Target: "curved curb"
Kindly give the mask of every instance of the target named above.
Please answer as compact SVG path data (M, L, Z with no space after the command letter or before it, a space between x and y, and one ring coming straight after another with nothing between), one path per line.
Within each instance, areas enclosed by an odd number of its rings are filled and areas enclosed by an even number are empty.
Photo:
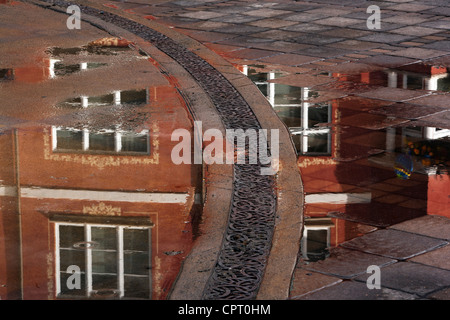
M223 58L201 44L197 41L160 24L120 10L103 6L89 1L79 0L77 3L120 16L148 27L166 36L207 62L217 70L236 88L251 108L262 128L267 129L279 129L280 137L280 162L280 170L276 176L277 194L276 222L272 240L272 245L262 281L256 299L287 299L291 280L297 257L303 224L303 210L304 196L295 152L288 130L275 113L271 105L247 77L242 74ZM205 168L213 177L207 188L207 197L204 209L204 233L197 241L192 251L186 259L182 270L171 294L171 299L178 300L199 299L209 276L210 267L216 262L210 258L217 255L219 242L221 242L227 219L232 188L233 171L231 165L212 165ZM162 66L172 74L177 74L181 90L190 92L188 99L195 119L204 121L204 128L212 128L225 129L217 114L210 108L211 102L205 93L191 77L181 70L182 68L153 48L147 46L151 53ZM138 46L146 46L140 40ZM108 25L108 29L118 29ZM105 24L95 20L100 25ZM117 33L119 30L110 30Z

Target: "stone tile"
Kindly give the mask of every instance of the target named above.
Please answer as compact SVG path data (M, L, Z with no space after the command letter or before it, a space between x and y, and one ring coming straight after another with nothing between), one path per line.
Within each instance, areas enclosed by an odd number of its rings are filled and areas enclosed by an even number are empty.
M443 269L450 270L450 245L446 246L421 255L414 257L410 261L427 265Z
M279 19L261 19L263 20L258 20L253 22L247 23L250 25L266 28L282 28L291 26L296 24L298 23L294 21L290 21Z
M204 20L216 18L225 15L222 13L220 13L208 11L193 11L195 12L190 12L179 14L178 15L178 16L183 17L185 17L197 19Z
M323 19L315 21L314 23L319 24L331 26L342 27L347 27L352 25L361 23L361 20L341 17L331 17L327 19Z
M291 13L291 11L282 10L278 10L263 8L265 9L250 10L252 11L243 12L244 14L252 16L265 17L272 17L285 14Z
M353 49L353 51L356 47L359 51L362 51L371 49L376 48L380 46L380 43L374 42L370 42L357 40L349 39L350 40L345 40L343 41L330 44L329 46L332 47L347 49Z
M410 220L391 226L392 229L394 229L427 236L446 240L450 240L450 219L442 216L434 215L425 215L425 216Z
M283 17L284 20L300 22L308 22L324 18L325 17L327 16L320 14L303 13L301 14L296 14Z
M344 281L344 282L331 286L325 288L307 295L300 297L299 300L415 300L419 297L415 295L383 287L379 290L375 289L370 290L365 283L353 281Z
M276 40L287 40L294 37L298 36L298 33L277 29L272 29L263 32L257 33L252 34L253 37L266 38Z
M326 36L337 37L352 38L356 38L368 35L373 33L372 31L362 30L353 29L349 28L333 28L333 29L321 32L319 33Z
M351 249L358 250L368 253L376 254L395 259L404 260L437 248L446 244L445 241L392 229L387 229L385 230L379 230L351 240L343 243L341 246Z
M450 95L444 94L431 94L433 95L428 95L424 97L418 97L408 102L415 104L428 106L435 107L439 107L447 109L449 109L450 107L449 103L450 99Z
M265 31L268 29L259 27L247 25L242 25L236 24L238 25L232 25L215 30L215 32L229 33L232 34L240 35L256 33Z
M231 14L233 15L228 15L219 17L217 18L211 19L211 21L229 23L248 23L254 21L260 20L262 18L258 17L254 17L240 14Z
M410 25L422 23L428 21L428 19L426 18L421 17L417 15L415 16L411 14L400 14L398 15L382 19L382 26L385 22L400 23L398 24Z
M416 36L425 36L433 34L440 32L440 30L436 29L418 26L406 26L408 27L398 28L400 29L391 30L392 33L396 33L405 35Z
M413 39L414 37L412 36L396 34L391 33L387 33L383 32L385 33L378 33L361 37L356 39L359 40L373 42L388 43L390 44L395 43L402 42Z
M240 59L248 59L250 60L257 59L270 56L278 55L279 53L272 51L257 49L248 48L244 49L230 52L228 55L229 56Z
M426 297L427 299L440 300L450 300L450 288L446 288L430 294Z
M419 119L419 120L415 121L412 123L414 126L431 127L436 127L442 129L449 129L450 131L450 111L445 111L445 112L425 117Z
M353 52L352 50L348 50L344 49L336 48L321 46L310 46L310 47L303 49L300 51L298 51L299 54L303 54L322 58L329 58L342 56Z
M317 14L321 14L330 16L335 17L342 15L351 13L354 9L346 9L341 7L341 8L330 6L326 6L319 8L306 11L305 10L306 13Z
M362 63L380 66L388 68L395 68L399 67L403 65L410 64L418 60L414 59L408 58L403 57L380 54L382 55L377 55L369 58L361 59L360 62Z
M391 101L398 102L409 100L415 98L421 97L428 94L427 92L412 90L403 89L397 88L382 87L362 93L359 95L361 96L374 99L378 99ZM422 103L414 101L415 104L420 104Z
M450 51L450 40L447 40L443 41L438 41L434 42L424 45L425 48L433 49L442 51L446 51L446 53L447 55Z
M421 26L433 28L444 29L450 30L450 22L448 21L440 20L436 20L434 21L426 22L421 24Z
M392 117L408 119L412 120L424 117L436 113L442 112L446 109L440 107L424 106L412 104L404 103L396 103L391 105L382 107L371 111L371 113L376 114L384 115L388 117Z
M294 38L288 40L294 42L299 43L303 43L317 45L323 45L332 43L344 40L343 38L333 37L323 35L319 34L312 34L306 33L304 34Z
M302 50L310 47L310 45L300 44L284 41L279 41L269 42L265 41L267 42L251 42L250 45L251 47L270 50L279 51L285 53L289 53Z
M370 265L385 266L395 262L396 260L353 250L337 247L338 248L331 249L329 257L323 260L302 265L300 264L303 269L322 273L327 275L336 276L340 278L349 279L357 276L361 274L366 273L367 269Z
M282 54L275 56L267 58L259 59L261 61L273 64L280 64L284 65L293 66L309 63L313 61L319 60L320 58L308 56L293 54L285 53L287 54Z
M399 262L381 269L381 282L382 286L396 290L400 290L423 297L432 292L450 286L450 271L414 263L408 262ZM368 275L364 275L357 277L357 280L365 282L367 281Z
M292 284L292 288L290 292L290 299L296 299L306 294L323 288L332 285L333 285L343 281L338 278L298 268L296 268L294 272Z
M323 31L332 29L332 27L328 26L324 26L312 23L302 23L294 25L284 28L282 29L290 31L311 33L311 32L315 33Z
M401 124L406 122L409 120L401 119L394 119L383 116L366 113L362 113L360 114L356 114L342 118L340 124L343 125L373 130L379 130L387 128L392 126Z
M429 9L433 8L433 6L416 4L405 3L401 3L403 4L400 4L392 6L389 7L389 10L396 10L404 12L420 12Z

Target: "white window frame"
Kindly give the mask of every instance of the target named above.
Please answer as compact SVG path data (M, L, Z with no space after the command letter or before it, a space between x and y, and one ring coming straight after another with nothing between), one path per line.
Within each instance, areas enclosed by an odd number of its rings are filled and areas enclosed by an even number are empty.
M55 267L56 289L56 297L65 297L71 295L61 294L61 282L60 275L61 271L60 264L60 237L59 226L75 226L84 227L84 241L89 244L92 240L91 235L91 227L113 228L116 229L117 241L117 278L119 298L123 298L125 293L124 284L124 258L123 229L133 229L148 230L149 234L149 266L151 266L151 227L129 226L125 225L109 224L74 223L70 222L55 222ZM92 296L95 292L92 287L92 251L88 246L85 250L85 255L86 284L85 282L86 292L85 297L88 298ZM149 268L148 279L149 277L149 299L151 296L152 292L152 279L151 268Z
M52 126L52 148L53 152L85 152L94 151L89 149L89 135L91 132L87 129L82 129L82 130L70 127ZM58 149L57 142L57 134L58 130L71 130L77 132L82 132L83 135L82 140L82 150L76 150ZM123 134L128 134L129 132L121 130L115 129L117 130L102 130L102 133L114 133L114 151L102 151L99 153L124 153L148 155L150 152L150 141L149 130L142 130L136 134L142 135L146 135L147 141L147 151L145 152L130 151L122 152L122 143L121 139ZM96 131L92 133L97 133Z

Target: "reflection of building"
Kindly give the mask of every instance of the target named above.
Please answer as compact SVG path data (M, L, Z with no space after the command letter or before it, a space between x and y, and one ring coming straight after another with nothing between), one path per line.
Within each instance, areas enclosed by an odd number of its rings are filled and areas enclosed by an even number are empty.
M1 194L0 237L0 265L0 299L109 298L165 299L178 273L183 259L189 251L193 240L193 221L197 216L197 197L200 193L201 176L196 167L188 165L174 165L171 159L171 149L177 143L170 140L172 131L179 128L191 129L191 123L183 104L165 104L177 95L173 88L161 86L147 90L151 104L144 107L152 116L136 132L111 124L113 129L98 130L65 126L29 126L5 132L0 138L1 149L0 190ZM80 290L67 285L73 270L79 270L81 285ZM165 112L173 112L170 117L165 117Z
M430 164L422 159L417 159L423 167L415 166L415 174L409 180L403 181L395 176L394 165L396 155L401 154L407 145L407 138L413 138L412 142L429 141L449 136L449 130L439 128L423 127L412 128L383 126L370 128L366 126L371 116L367 111L383 105L383 100L373 100L351 96L320 104L311 103L308 98L317 94L308 87L297 87L276 83L281 73L270 72L265 66L246 66L240 70L249 76L258 86L277 112L280 118L290 130L299 156L298 163L301 171L304 189L306 194L305 220L301 251L302 257L311 260L324 259L328 254L328 249L371 230L370 226L383 227L425 214L437 214L450 216L448 197L450 193L449 175L436 175L436 170L430 170ZM445 90L450 82L445 68L426 68L422 70L413 70L410 66L408 70L394 70L365 73L354 75L331 74L330 76L342 81L350 81L382 86L396 87L410 89ZM382 116L374 115L374 122Z

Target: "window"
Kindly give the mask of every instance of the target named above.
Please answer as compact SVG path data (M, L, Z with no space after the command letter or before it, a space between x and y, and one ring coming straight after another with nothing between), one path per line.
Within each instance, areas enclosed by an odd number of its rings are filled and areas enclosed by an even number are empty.
M311 218L305 220L305 224L304 228L303 235L301 242L302 257L310 261L316 261L325 259L329 256L330 240L330 228L335 226L334 225L330 218Z
M135 226L77 223L65 223L55 223L56 261L56 293L58 297L79 297L93 298L107 295L121 298L144 299L151 299L151 230L149 226L141 227ZM68 287L67 281L72 274L68 270L69 266L78 266L81 283L80 289Z
M86 129L81 130L72 128L52 127L53 149L54 152L75 152L98 153L115 153L138 154L149 154L150 148L148 130L144 130L139 133L109 130L105 130L100 132L91 132Z

